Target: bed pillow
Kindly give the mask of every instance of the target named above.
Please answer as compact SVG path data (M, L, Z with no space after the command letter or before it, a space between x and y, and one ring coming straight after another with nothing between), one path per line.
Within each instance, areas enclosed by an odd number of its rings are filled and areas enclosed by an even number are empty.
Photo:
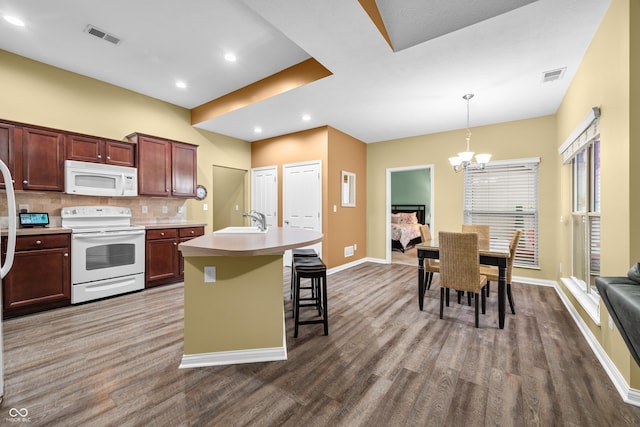
M418 220L417 217L416 212L402 213L391 213L391 222L397 224L418 224Z

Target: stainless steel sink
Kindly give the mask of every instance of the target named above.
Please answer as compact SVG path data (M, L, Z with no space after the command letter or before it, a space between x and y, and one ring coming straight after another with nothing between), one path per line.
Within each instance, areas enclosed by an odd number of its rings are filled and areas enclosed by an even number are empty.
M262 231L258 227L254 226L244 226L246 227L238 226L227 227L213 232L215 234L263 234L267 232L267 230Z

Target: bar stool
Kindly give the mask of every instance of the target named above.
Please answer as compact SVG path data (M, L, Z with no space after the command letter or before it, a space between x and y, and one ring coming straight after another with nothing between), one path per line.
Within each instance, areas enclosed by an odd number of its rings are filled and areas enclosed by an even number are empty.
M294 338L298 336L299 325L314 324L324 324L324 335L328 335L328 319L326 271L326 266L319 257L296 257L293 262L295 278L293 303L294 311ZM318 314L322 318L309 320L300 321L300 307L314 307L318 310ZM310 278L311 284L307 289L311 289L311 297L300 297L300 289L306 289L301 287L301 279Z
M297 249L292 249L292 256L291 273L290 294L290 298L293 299L294 291L294 284L295 280L294 269L294 262L297 257L317 257L317 253L314 249L306 248L299 248Z

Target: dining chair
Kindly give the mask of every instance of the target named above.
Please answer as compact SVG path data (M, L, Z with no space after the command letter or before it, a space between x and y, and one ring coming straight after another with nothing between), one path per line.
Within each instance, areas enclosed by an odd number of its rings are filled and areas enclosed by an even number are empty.
M512 314L515 314L515 305L513 300L511 287L512 281L512 272L514 260L517 251L517 247L521 236L521 230L516 230L513 235L509 245L509 250L510 254L507 265L506 274L506 287L507 295ZM487 288L489 285L490 281L498 281L498 267L481 266L480 270L483 275L487 276Z
M424 282L426 285L426 289L429 290L433 279L433 274L439 271L439 261L432 259L425 259L424 266ZM432 240L432 235L430 229L428 225L420 225L421 242L428 242Z
M473 232L478 234L478 238L480 242L484 241L488 242L490 239L490 226L482 224L462 224L462 232ZM486 295L488 298L490 290L490 285L488 281L486 288Z
M483 290L487 282L486 276L480 274L478 235L474 233L452 232L439 232L440 272L440 319L442 319L445 299L445 290L448 297L449 289L473 293L475 297L475 328L479 327L479 294L481 295L482 307L482 313L485 314L486 308L486 296ZM448 307L448 298L446 298L447 303Z

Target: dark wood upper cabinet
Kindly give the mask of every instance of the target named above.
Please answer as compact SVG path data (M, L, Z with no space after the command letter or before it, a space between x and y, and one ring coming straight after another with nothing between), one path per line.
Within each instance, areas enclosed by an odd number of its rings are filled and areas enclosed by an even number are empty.
M15 126L8 124L0 123L0 158L8 167L13 178L15 178L14 162L15 158L14 138ZM0 173L0 188L5 188L4 179Z
M22 189L27 190L64 191L65 134L54 131L23 127L22 150Z
M169 196L171 193L171 145L168 141L146 136L136 135L136 139L138 156L138 191L140 195L159 196Z
M99 163L103 163L131 167L135 166L135 145L129 143L102 139L88 136L69 134L66 141L66 158L72 160Z
M136 149L135 145L124 142L107 140L105 143L106 163L123 166L134 167L135 165L135 155Z
M197 147L190 144L172 143L172 195L178 197L195 197L196 193L197 157Z
M136 133L128 136L129 141L137 144L138 166L138 191L140 195L156 196L195 197L197 170L197 146L175 141Z

